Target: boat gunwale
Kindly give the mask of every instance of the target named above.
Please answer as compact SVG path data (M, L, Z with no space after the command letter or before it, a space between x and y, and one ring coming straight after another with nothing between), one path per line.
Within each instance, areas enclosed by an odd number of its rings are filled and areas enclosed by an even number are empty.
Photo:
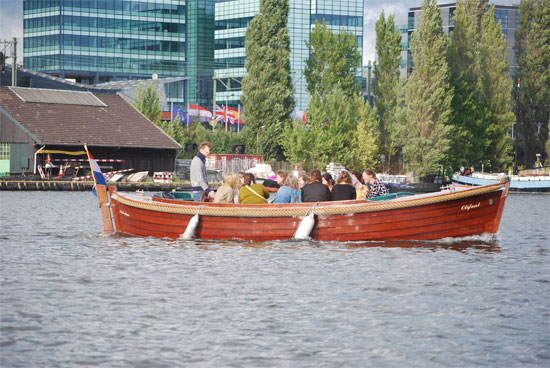
M115 202L131 207L157 212L187 215L193 215L198 214L203 216L226 217L300 217L305 216L313 212L316 215L347 215L357 213L376 212L441 203L480 195L505 189L505 183L490 184L491 185L445 191L407 197L402 197L379 202L360 200L283 204L227 204L185 201L178 203L170 203L158 201L131 198L116 192L110 195Z

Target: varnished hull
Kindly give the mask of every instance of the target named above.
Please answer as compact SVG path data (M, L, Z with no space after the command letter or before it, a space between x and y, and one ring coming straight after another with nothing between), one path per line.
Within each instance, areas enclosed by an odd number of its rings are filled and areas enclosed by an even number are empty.
M239 239L253 241L282 240L292 239L303 216L312 211L315 215L315 224L310 235L312 239L323 241L378 241L401 240L429 240L450 237L458 237L497 232L508 190L509 183L454 191L449 191L380 202L350 201L277 205L246 205L212 204L199 203L168 200L154 201L132 198L112 192L112 208L116 231L133 236L147 236L178 239L184 232L192 216L199 212L199 223L195 231L195 239Z

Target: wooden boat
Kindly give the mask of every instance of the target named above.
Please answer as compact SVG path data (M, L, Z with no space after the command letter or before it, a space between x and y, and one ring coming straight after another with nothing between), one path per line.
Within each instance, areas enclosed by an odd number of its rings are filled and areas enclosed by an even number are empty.
M238 204L220 204L186 201L119 193L114 187L109 188L111 203L102 207L106 224L111 220L105 217L104 207L111 207L116 232L133 236L168 238L177 239L190 230L196 239L239 239L259 242L263 241L293 239L304 218L314 218L309 238L320 241L362 241L429 240L450 237L460 237L497 232L507 195L510 182L504 180L500 183L481 187L463 188L449 187L438 192L397 198L385 201L369 201L361 200L309 203L252 205ZM192 223L196 223L196 227L192 229Z
M510 192L531 193L550 193L550 175L513 175L509 177L511 182L510 187ZM489 185L490 184L499 183L504 174L497 174L478 173L476 172L470 175L463 175L458 172L452 175L452 182L459 184L477 186Z

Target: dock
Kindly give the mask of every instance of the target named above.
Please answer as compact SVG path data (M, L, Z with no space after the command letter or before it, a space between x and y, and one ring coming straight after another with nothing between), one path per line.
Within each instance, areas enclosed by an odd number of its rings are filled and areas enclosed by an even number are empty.
M20 180L0 179L0 191L91 191L93 186L93 181L52 180ZM187 191L191 192L191 186L187 183L169 182L171 183L138 182L119 182L111 184L121 191L135 191L139 190L148 191L169 191L174 190Z

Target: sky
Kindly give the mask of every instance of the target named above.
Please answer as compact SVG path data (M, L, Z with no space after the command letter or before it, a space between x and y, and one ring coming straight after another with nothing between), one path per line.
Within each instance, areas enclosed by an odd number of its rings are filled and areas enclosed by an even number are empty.
M363 65L366 65L368 60L375 61L375 43L376 39L375 24L383 10L386 16L393 14L397 25L407 23L408 8L421 6L422 0L364 0L364 18ZM22 57L23 21L22 23L23 14L22 5L24 0L0 0L0 40L12 40L14 36L19 39L18 50L18 55ZM519 0L502 0L496 3L503 4L519 3ZM452 0L446 1L442 0L438 3L445 4L453 2ZM7 62L11 64L11 58ZM19 58L19 63L23 60Z

